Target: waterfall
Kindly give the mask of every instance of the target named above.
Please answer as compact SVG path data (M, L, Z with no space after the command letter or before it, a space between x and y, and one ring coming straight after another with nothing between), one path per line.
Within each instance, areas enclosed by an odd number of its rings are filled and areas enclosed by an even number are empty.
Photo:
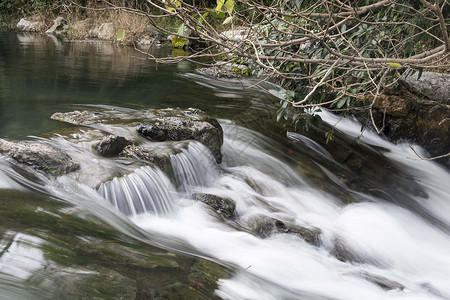
M152 213L159 216L167 215L174 211L175 208L172 196L173 188L169 180L163 172L157 169L154 169L148 166L144 166L135 170L131 173L104 183L99 187L98 192L123 214L130 216L146 213Z
M193 142L189 144L188 149L182 149L182 152L176 155L171 155L171 163L174 174L177 187L180 191L186 193L195 191L196 187L198 188L210 185L219 175L219 170L211 151L199 142Z

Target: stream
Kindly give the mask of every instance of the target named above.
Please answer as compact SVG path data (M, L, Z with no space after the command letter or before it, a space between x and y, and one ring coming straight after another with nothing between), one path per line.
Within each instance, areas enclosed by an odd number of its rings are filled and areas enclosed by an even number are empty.
M126 295L137 295L135 299L164 299L158 288L171 280L178 283L188 278L192 288L192 268L183 268L187 259L209 262L224 268L213 288L214 296L221 299L450 299L450 172L432 161L419 160L407 143L394 145L367 129L361 136L361 125L351 118L342 118L327 112L320 112L321 119L337 129L335 145L324 144L324 135L288 132L274 120L282 88L267 84L268 93L253 87L252 81L211 79L195 73L195 65L183 61L175 65L157 65L141 57L129 48L94 42L65 43L48 37L18 33L0 32L0 138L40 141L64 150L81 165L81 170L58 177L46 176L30 167L24 167L0 155L0 299L95 299L128 299ZM128 112L169 107L199 108L218 120L224 130L223 162L218 165L208 149L200 143L194 143L170 159L173 175L131 159L99 157L92 148L99 138L96 128L78 127L49 119L53 113L81 110ZM233 217L228 217L192 197L196 193L205 193L232 200L236 205ZM101 130L139 139L138 133L112 126ZM170 299L198 299L181 288L179 294L167 294ZM155 56L171 56L171 48L154 49ZM121 289L104 288L104 282L109 281ZM148 262L154 258L160 269L160 274ZM347 150L345 159L341 158L339 147ZM175 265L171 258L180 256Z

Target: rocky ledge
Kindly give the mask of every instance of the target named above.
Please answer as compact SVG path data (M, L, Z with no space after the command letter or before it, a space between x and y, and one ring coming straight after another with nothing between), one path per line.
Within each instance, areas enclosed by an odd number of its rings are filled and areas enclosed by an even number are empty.
M179 153L181 149L185 149L190 141L198 141L210 149L217 163L222 163L221 149L223 142L223 129L216 119L210 117L199 109L190 108L188 109L172 109L129 111L106 110L102 111L77 111L62 113L56 113L51 116L52 119L73 124L86 126L112 133L119 128L127 128L154 143L146 143L142 145L116 136L106 138L96 146L97 151L104 156L116 156L132 157L152 162L163 169L170 155Z
M383 95L377 99L374 105L374 118L375 122L379 128L384 127L384 133L391 141L410 141L423 147L429 152L432 157L444 155L450 152L450 106L441 101L431 100L427 98L422 98L407 91L403 91L399 95ZM450 161L448 157L440 161L450 167Z
M73 161L71 157L61 150L46 144L35 142L29 142L0 139L0 154L14 159L16 162L30 166L42 171L50 175L59 175L74 171L80 168L77 162Z

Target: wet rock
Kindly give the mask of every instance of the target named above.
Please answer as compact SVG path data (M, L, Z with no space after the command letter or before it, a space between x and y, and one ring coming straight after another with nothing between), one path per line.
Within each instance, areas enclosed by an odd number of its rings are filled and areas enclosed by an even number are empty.
M60 112L54 113L51 117L51 119L69 123L77 125L91 125L105 122L105 119L104 119L102 114L91 112L93 111L72 111L74 112L58 113Z
M187 149L191 141L181 141L179 142L163 142L159 143L147 144L144 146L138 146L133 144L125 147L119 154L119 156L124 157L138 159L146 161L158 166L162 171L169 172L171 164L170 160L170 156L180 153L183 149Z
M59 16L52 22L54 22L51 28L50 28L44 33L48 34L59 35L66 34L69 28L64 18Z
M334 248L331 252L337 259L343 262L347 262L347 261L351 262L362 263L364 262L362 258L353 251L352 250L344 241L340 239L336 239L335 243Z
M99 143L95 145L95 150L101 155L106 157L117 156L127 146L133 144L132 142L128 140L123 137L119 136L109 135L111 136L104 137L102 141Z
M383 95L375 102L374 107L375 111L374 118L375 122L380 128L384 125L384 134L393 141L400 141L407 140L422 146L429 152L431 156L437 156L450 153L450 106L439 102L420 98L407 92L403 92L401 96L395 95ZM448 158L440 162L445 164L449 164L450 160Z
M450 105L450 74L444 73L427 72L423 72L419 79L419 71L414 74L401 79L400 81L409 91L423 95L432 100L440 101L441 102Z
M42 22L38 21L31 21L27 20L24 18L22 18L18 23L16 26L18 30L22 31L33 32L37 32L41 30L41 29L44 25Z
M182 113L172 116L161 116L149 123L142 124L136 129L140 134L149 139L155 141L172 141L195 140L203 144L211 150L215 158L217 163L222 163L222 158L221 147L223 143L223 132L221 127L217 120L209 117L202 111L194 109L188 109Z
M77 170L79 166L78 162L74 162L70 156L61 150L49 145L36 142L13 141L11 140L0 139L0 155L4 155L13 159L19 163L31 166L48 174L53 175L59 175Z
M316 183L332 193L340 196L344 203L350 203L361 197L353 197L353 190L391 201L389 194L394 194L406 204L414 202L409 196L419 196L425 198L429 197L420 184L415 184L414 174L409 174L407 169L393 164L383 153L390 150L379 147L374 147L359 143L337 130L334 131L334 142L326 143L323 135L330 129L327 125L323 124L314 131L298 130L302 133L289 133L288 137L291 142L291 149L310 157L314 160L320 159L325 172L327 185L323 185L322 178ZM303 141L302 135L314 140L317 146L308 144ZM384 193L387 189L390 193Z
M192 195L192 199L198 200L213 208L220 213L224 214L228 217L233 217L235 213L236 203L232 200L228 198L225 198L221 197L211 194L200 193L196 193Z
M311 228L302 227L297 225L287 224L279 220L275 220L275 225L278 231L281 232L297 235L299 237L303 239L308 243L315 246L319 246L320 244L320 234L322 233L320 229L315 227Z
M227 65L217 65L210 67L204 68L200 68L196 69L196 72L202 75L214 78L233 79L237 79L242 78L242 75L238 73L233 71L231 65L229 64L225 64Z
M246 222L248 229L262 238L266 238L276 233L283 233L292 234L297 236L303 239L308 243L312 245L317 246L321 243L319 237L321 233L321 230L317 228L307 228L302 226L286 223L280 220L266 216L262 215L257 215L249 218Z
M368 273L364 272L360 273L358 273L358 275L371 282L377 285L386 290L394 290L398 289L399 290L403 290L405 287L401 284L395 281L390 280L386 278Z

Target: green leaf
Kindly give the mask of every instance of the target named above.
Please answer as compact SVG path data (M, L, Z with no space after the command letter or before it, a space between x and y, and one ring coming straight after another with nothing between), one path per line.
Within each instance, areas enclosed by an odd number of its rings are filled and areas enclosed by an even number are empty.
M234 0L218 0L216 1L217 5L215 9L217 11L227 12L230 14L231 14L234 8Z
M419 67L419 72L417 80L419 80L421 78L423 70L423 67Z
M390 66L395 67L401 67L401 64L397 63L386 63Z
M232 21L233 17L234 16L228 16L230 17L226 18L222 24L224 25L230 23Z
M181 6L182 0L170 0L171 5L167 5L164 7L167 7L165 8L172 12L176 10L176 8L179 8ZM164 3L167 1L163 1Z
M123 41L125 35L125 31L122 29L120 29L117 33L117 35L116 36L118 41Z
M177 36L175 36L172 40L172 45L176 48L181 48L185 47L188 43L187 39Z
M337 107L338 109L342 108L347 101L347 98L344 98L340 99L337 103Z

